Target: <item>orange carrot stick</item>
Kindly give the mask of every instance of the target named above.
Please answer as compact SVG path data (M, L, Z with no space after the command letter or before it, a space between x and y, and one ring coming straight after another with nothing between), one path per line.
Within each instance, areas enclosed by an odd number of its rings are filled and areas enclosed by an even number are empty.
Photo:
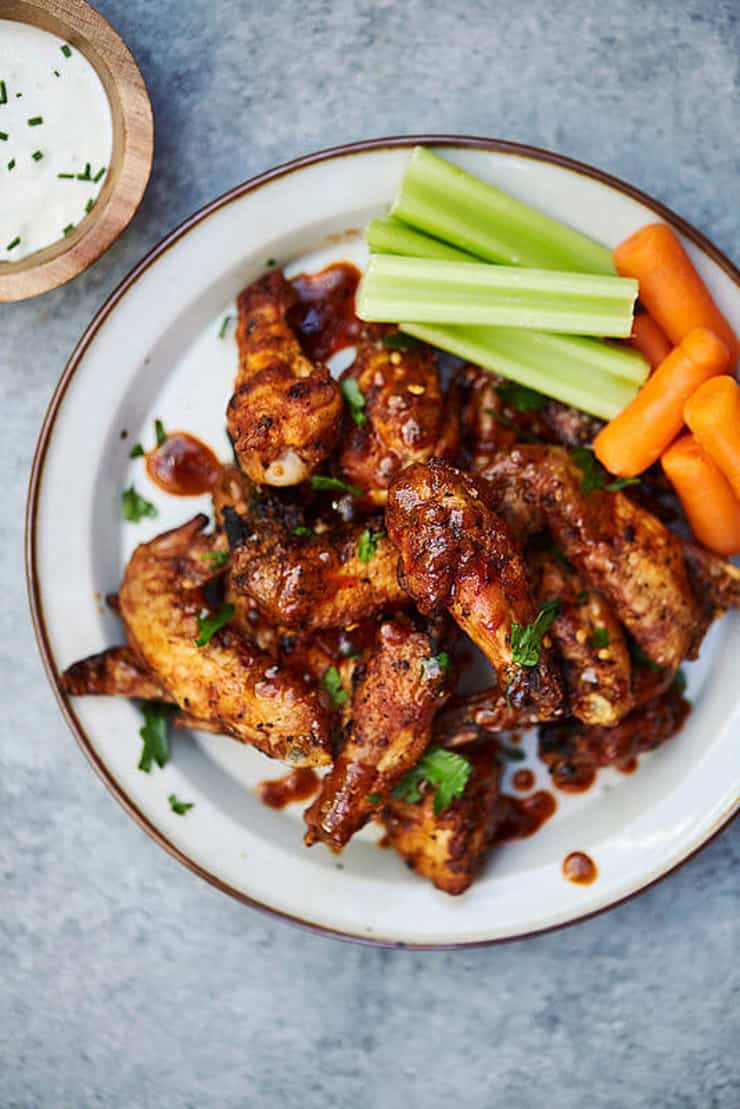
M684 409L684 418L700 445L719 468L730 483L736 496L740 499L740 387L730 375L720 375L704 383L687 402Z
M699 327L689 333L658 367L626 408L603 428L594 441L595 453L607 470L622 477L633 477L641 473L656 461L683 427L683 409L687 400L703 382L727 369L728 349L713 333Z
M740 502L725 477L691 434L687 434L676 441L662 457L661 465L680 499L692 530L699 542L712 551L726 556L740 553Z
M671 350L671 344L661 329L648 313L643 313L634 317L631 337L627 341L628 345L639 352L649 363L653 370L667 357Z
M619 274L639 279L639 299L674 345L678 345L690 331L697 327L706 327L724 341L730 354L730 366L734 368L738 355L738 339L730 325L716 305L673 230L665 224L650 224L639 230L619 245L613 253L613 260Z

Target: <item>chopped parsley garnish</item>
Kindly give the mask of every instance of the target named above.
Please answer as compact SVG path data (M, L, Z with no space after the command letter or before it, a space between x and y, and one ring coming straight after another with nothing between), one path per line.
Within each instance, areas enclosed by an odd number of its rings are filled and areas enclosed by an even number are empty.
M350 493L353 496L361 496L363 491L359 488L340 479L333 477L321 475L312 475L311 480L312 489L321 490L333 490Z
M88 214L92 209L94 205L94 201L92 197L86 201L85 210Z
M435 815L439 815L452 804L453 799L463 794L472 770L471 764L465 756L443 748L434 746L429 748L416 765L407 772L391 793L394 798L410 803L416 803L422 800L421 785L426 782L429 786L435 788L433 807Z
M43 124L43 117L39 116L38 116L27 119L28 126L32 127L37 126Z
M340 384L340 388L345 401L349 407L351 416L354 422L358 426L363 426L366 421L366 415L364 411L366 403L365 398L354 378L350 377L343 380Z
M522 749L499 742L498 746L498 750L506 760L517 762L526 760L526 753Z
M313 537L315 533L312 528L304 525L300 525L293 528L291 534L296 537Z
M56 178L63 179L74 179L74 173L58 173Z
M607 627L596 627L593 631L590 637L589 642L592 648L597 650L600 649L607 648L609 644L609 635Z
M13 249L20 244L21 240L20 236L17 236L7 245L6 250L9 251Z
M381 341L383 346L387 349L396 350L409 350L419 346L419 341L413 336L398 332L384 335Z
M86 181L92 181L91 169L91 165L88 161L85 165L84 173L76 174L77 180Z
M533 389L514 383L507 383L496 387L496 392L507 405L520 411L538 411L544 408L549 402L547 397Z
M216 550L202 553L200 556L202 560L211 562L216 569L221 568L228 564L230 555L228 550Z
M686 691L687 685L687 679L685 673L681 668L676 673L672 685L674 690L681 695Z
M155 434L157 446L162 446L167 439L167 435L163 423L160 419L155 419L154 424Z
M441 651L436 655L423 660L421 666L421 675L424 680L432 680L447 672L450 664L449 652Z
M95 184L102 178L106 171L106 166L102 167L92 179Z
M143 744L138 768L143 771L149 773L154 762L162 769L169 760L169 745L167 735L167 721L173 706L155 702L143 705L144 724L139 731Z
M533 623L526 625L521 625L516 622L512 622L511 639L512 661L520 666L527 667L534 667L539 661L542 639L556 617L560 603L558 599L547 601L542 605Z
M60 74L58 70L54 69L53 72L53 73L58 79L60 76Z
M76 225L70 222L63 230L63 234L65 237L73 231Z
M357 554L360 561L367 564L376 554L378 542L385 536L385 531L372 532L370 529L366 528L362 533L359 539L357 549Z
M650 657L635 641L629 640L628 647L631 659L635 666L642 668L646 668L654 672L662 671L662 667L656 663Z
M367 795L367 801L374 805L379 804L383 799L381 794L374 793Z
M10 171L15 167L16 163L15 159L13 157L7 164L7 170Z
M604 489L609 492L615 492L627 486L639 484L639 478L617 478L610 481L610 476L597 459L592 449L587 447L578 447L573 452L573 459L582 473L581 489L585 494L597 489Z
M229 603L222 603L214 614L199 615L198 620L199 636L193 641L197 647L205 647L216 632L229 623L233 616L236 607Z
M40 161L43 157L43 152L40 150L36 150L32 155L32 159L35 161Z
M61 51L65 57L69 58L72 52L70 46L65 43L60 47Z
M7 103L8 98L7 95L6 85L4 80L0 80L0 105Z
M339 706L343 704L347 701L349 695L346 689L344 689L339 672L336 666L330 666L323 676L322 683L336 705Z
M139 457L144 456L145 452L143 447L141 443L135 443L132 447L129 453L129 458L134 459Z
M4 132L0 132L0 140L5 141L9 140L8 139L8 133Z
M178 815L183 815L195 805L191 803L179 801L175 794L173 793L168 796L168 801L173 812Z
M219 339L224 339L226 335L229 325L234 317L231 315L226 315L223 319L220 326L218 334Z
M133 484L121 494L123 516L125 520L132 522L137 523L144 517L157 517L158 511L154 505L139 494L135 489Z

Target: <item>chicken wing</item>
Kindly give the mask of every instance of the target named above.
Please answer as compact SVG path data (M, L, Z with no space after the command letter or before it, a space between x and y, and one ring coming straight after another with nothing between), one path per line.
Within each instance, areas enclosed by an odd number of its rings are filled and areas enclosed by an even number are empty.
M674 683L667 690L634 709L617 725L610 727L589 726L575 721L566 721L543 725L539 733L539 755L549 767L551 773L562 782L605 766L628 767L638 754L652 750L677 734L681 729L690 711L690 706Z
M555 600L559 601L559 607L549 632L560 655L570 714L587 724L609 726L617 723L633 708L630 656L620 624L603 596L589 587L585 581L557 550L537 550L528 557L528 564L534 583L535 598L539 604Z
M610 492L599 488L587 493L582 488L583 474L563 447L515 446L510 452L497 454L482 471L493 492L493 502L518 536L528 535L547 526L561 551L610 603L621 622L627 627L643 650L661 667L676 667L686 655L701 615L689 583L679 541L659 520L620 491Z
M446 696L446 671L436 658L439 646L428 634L396 620L383 623L379 628L376 646L366 665L356 667L353 682L354 688L344 744L331 770L323 780L319 794L305 814L307 829L305 841L309 846L319 840L336 849L342 848L379 808L374 796L387 794L420 758L430 741L433 715Z
M168 701L169 694L150 669L144 665L129 646L118 646L85 658L70 666L61 676L64 689L72 695L84 695L88 694L117 696L147 700Z
M400 471L412 461L425 461L437 452L443 429L444 409L434 350L424 344L416 344L404 349L390 349L385 344L389 338L370 332L360 342L355 360L342 376L344 387L351 383L362 395L364 406L359 413L360 424L346 420L339 457L341 469L347 481L363 489L375 504L385 504L388 487Z
M201 586L212 571L201 556L212 548L213 538L200 535L208 519L201 514L182 526L139 546L129 560L119 594L120 609L130 643L137 655L158 678L169 697L189 715L218 726L218 730L292 765L315 766L331 762L331 714L321 695L295 675L281 671L270 657L250 645L228 626L216 632L204 646L195 645L199 634L199 614L209 609Z
M495 741L489 741L463 751L473 767L463 794L441 813L434 814L433 792L427 792L420 802L414 803L388 798L383 805L381 817L390 844L415 873L430 880L437 889L453 895L461 894L469 887L492 843L500 815L499 798L500 768Z
M286 314L295 301L295 292L279 270L274 270L249 286L238 297L237 341L239 352L239 367L234 392L227 409L227 427L240 465L254 482L281 486L297 484L307 479L334 447L338 439L342 407L341 394L325 365L312 363L302 354L298 340L286 318Z
M508 700L504 690L498 687L491 687L469 694L457 696L434 718L433 735L435 742L445 747L456 748L504 732L525 730L536 724L560 717L563 711L562 706L551 704L531 704L525 707L515 706Z
M520 631L535 623L536 611L528 588L523 558L506 525L488 506L486 488L469 476L437 459L408 467L391 487L386 512L388 535L400 553L403 583L421 611L427 615L446 606L455 620L486 655L513 707L560 706L563 698L561 682L547 643L537 643L536 659L521 665L512 646L512 634L517 624Z

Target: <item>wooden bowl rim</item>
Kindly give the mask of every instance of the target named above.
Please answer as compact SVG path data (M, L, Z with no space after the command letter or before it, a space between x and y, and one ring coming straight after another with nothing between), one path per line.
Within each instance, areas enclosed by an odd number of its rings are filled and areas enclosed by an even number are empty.
M122 38L99 12L84 0L10 0L1 17L37 26L63 38L82 53L95 70L104 86L113 118L113 149L108 177L94 206L67 239L61 239L17 262L0 263L0 302L20 301L46 292L65 283L83 272L108 249L129 223L140 203L149 179L153 156L154 132L152 109L146 85L135 60Z

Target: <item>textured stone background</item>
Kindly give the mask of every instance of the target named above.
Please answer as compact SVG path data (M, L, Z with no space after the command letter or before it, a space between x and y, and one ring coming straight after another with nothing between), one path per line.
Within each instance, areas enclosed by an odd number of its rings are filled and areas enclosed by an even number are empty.
M628 905L581 926L520 944L473 952L414 954L364 949L302 934L232 903L174 863L132 823L91 773L60 718L40 668L27 613L22 570L22 513L33 445L51 390L78 335L98 305L144 251L196 207L245 177L303 152L359 137L426 130L491 134L557 149L623 176L673 206L739 261L740 7L736 0L562 0L342 2L217 0L99 0L99 6L132 47L151 90L158 132L153 181L133 225L102 261L72 285L24 305L0 307L4 511L0 576L5 615L0 643L3 734L0 762L0 1105L31 1107L269 1107L391 1109L407 1105L489 1107L737 1107L740 1103L740 821L672 878Z

